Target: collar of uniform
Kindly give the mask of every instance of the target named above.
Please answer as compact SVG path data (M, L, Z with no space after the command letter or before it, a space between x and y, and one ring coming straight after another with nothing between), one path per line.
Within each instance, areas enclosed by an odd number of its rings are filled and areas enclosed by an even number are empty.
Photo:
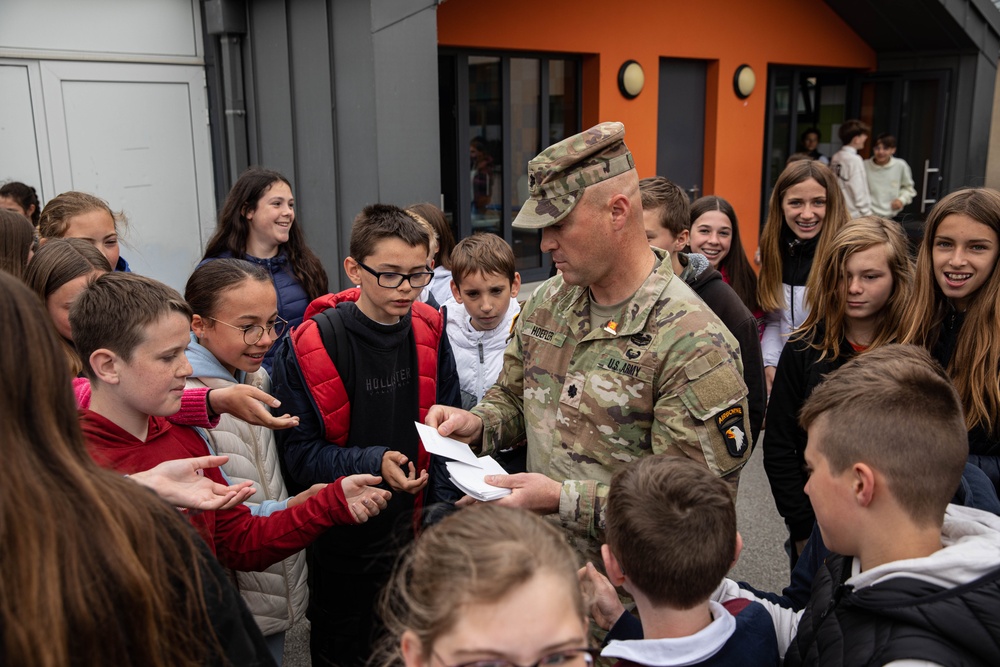
M650 248L656 257L657 265L635 293L626 308L622 321L618 323L616 334L612 334L601 328L589 330L590 303L589 286L569 286L564 283L555 285L556 291L550 298L555 299L551 311L559 320L567 320L571 317L579 323L572 333L581 340L608 339L638 333L644 330L648 319L667 285L674 277L671 263L666 252L657 248Z

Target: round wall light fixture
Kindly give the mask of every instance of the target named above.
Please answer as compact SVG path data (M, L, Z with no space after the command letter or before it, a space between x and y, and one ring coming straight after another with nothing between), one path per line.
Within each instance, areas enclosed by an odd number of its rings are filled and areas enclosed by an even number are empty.
M638 96L641 92L644 86L644 73L640 64L634 60L628 60L620 67L618 75L618 84L621 94L628 99L632 99Z
M756 82L756 77L752 68L746 64L742 64L736 70L734 76L734 89L737 96L741 99L745 99L751 95L754 90Z

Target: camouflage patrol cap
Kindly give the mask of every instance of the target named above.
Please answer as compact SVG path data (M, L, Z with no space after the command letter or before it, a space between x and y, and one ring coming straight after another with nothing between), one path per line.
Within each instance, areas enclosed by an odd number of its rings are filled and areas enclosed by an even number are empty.
M572 210L582 196L584 188L634 169L634 160L624 141L625 129L621 122L605 122L561 141L545 149L528 163L529 197L512 223L515 228L530 229L544 228L561 220Z

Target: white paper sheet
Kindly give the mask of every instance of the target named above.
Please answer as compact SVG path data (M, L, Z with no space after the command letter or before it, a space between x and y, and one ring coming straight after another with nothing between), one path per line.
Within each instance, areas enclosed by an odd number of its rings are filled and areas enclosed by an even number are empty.
M495 500L511 494L511 490L490 485L483 480L485 475L507 475L508 473L490 456L477 457L466 443L442 436L433 428L415 421L417 432L427 452L450 459L446 464L451 480L461 491L478 500L485 501Z

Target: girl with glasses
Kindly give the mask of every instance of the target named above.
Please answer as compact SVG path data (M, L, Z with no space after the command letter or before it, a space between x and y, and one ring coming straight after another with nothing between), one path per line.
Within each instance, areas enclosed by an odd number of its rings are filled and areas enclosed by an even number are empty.
M598 652L587 648L588 629L576 571L577 557L558 529L528 511L481 503L457 512L424 532L401 560L382 597L382 611L390 633L380 657L382 667L401 665L408 667L516 667L541 666L582 667L592 665Z
M186 352L194 374L187 380L188 387L209 388L209 392L239 384L252 385L270 394L271 379L262 366L265 355L288 325L278 314L276 293L269 272L262 266L238 259L221 259L200 265L186 283L185 296L193 311L191 342ZM274 435L270 429L253 425L231 415L223 415L217 427L205 434L214 452L230 456L223 470L232 483L251 481L257 492L246 501L254 514L267 515L305 501L326 485L319 484L290 499L282 478ZM304 551L258 573L236 572L238 586L264 635L275 659L280 665L283 652L285 631L304 615L308 599Z
M278 313L288 324L286 330L301 323L306 308L310 302L328 292L328 277L319 259L307 246L301 226L296 224L295 204L290 182L280 172L252 166L241 175L230 191L220 213L216 230L207 245L202 264L217 258L239 258L260 265L267 271L277 293ZM263 366L269 373L275 347L265 354Z

